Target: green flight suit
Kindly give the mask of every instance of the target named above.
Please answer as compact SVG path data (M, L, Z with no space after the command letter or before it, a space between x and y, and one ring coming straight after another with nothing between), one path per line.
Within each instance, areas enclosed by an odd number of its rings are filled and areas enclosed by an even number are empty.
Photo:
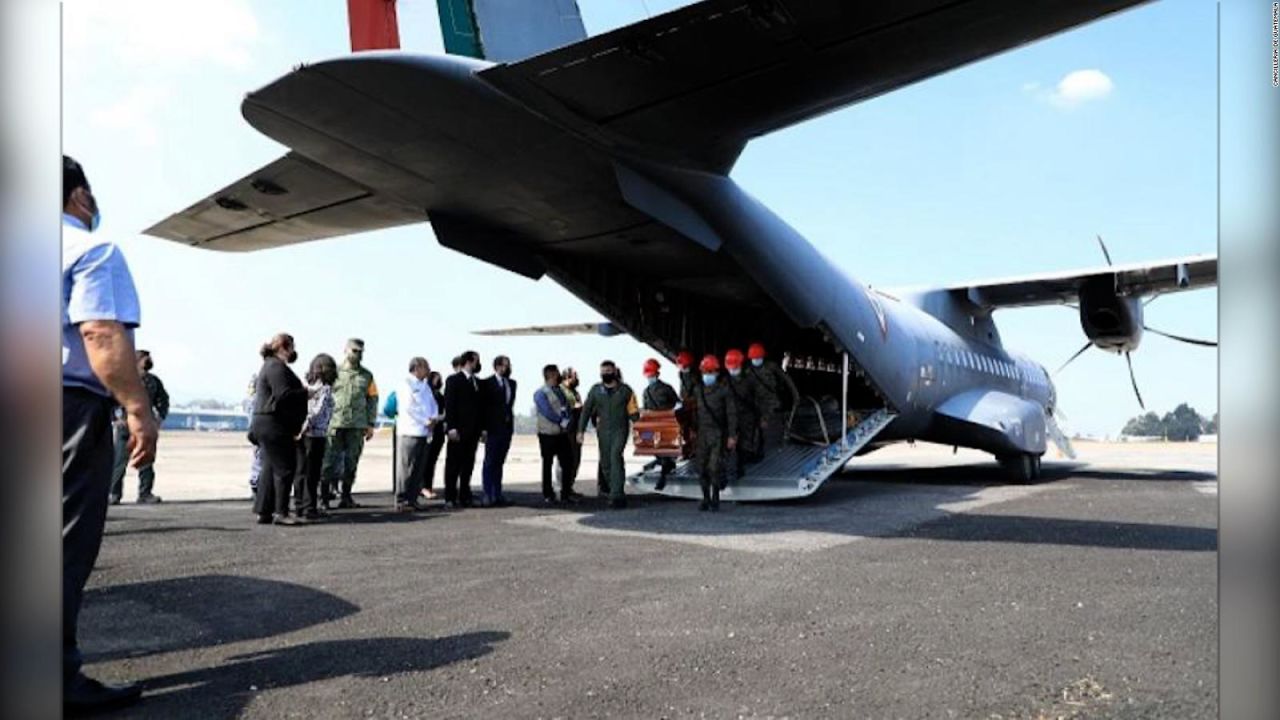
M343 504L352 504L351 495L367 429L375 427L378 413L378 389L371 372L362 366L347 361L339 368L338 376L332 387L334 408L328 431L328 440L322 464L322 498L328 500L334 498L334 491L340 487Z
M625 479L625 467L623 455L630 432L630 423L639 418L639 410L634 392L627 384L621 383L611 389L598 382L588 391L583 407L579 425L579 433L584 433L591 421L595 420L600 457L600 475L608 485L610 501L616 503L625 501L624 485Z
M713 385L708 387L700 383L694 393L698 408L697 417L696 456L700 471L700 483L705 508L709 504L713 507L718 506L723 460L728 439L738 437L739 428L737 410L730 388L724 379L720 379Z

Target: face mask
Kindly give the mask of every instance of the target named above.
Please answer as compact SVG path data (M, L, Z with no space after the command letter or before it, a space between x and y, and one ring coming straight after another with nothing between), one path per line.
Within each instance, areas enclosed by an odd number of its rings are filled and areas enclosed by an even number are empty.
M718 378L717 374L711 373L704 373L702 376L702 380L705 386L711 386L715 384Z
M295 350L291 350L288 355L288 360L286 361L290 364L294 363L298 358L298 354Z
M602 373L601 378L602 382L608 384L612 383L616 381L617 375L614 373Z
M738 377L741 372L741 368L732 368L728 371L731 377Z
M655 385L658 381L658 376L647 376L647 382L649 386Z
M756 367L762 367L764 360L761 358L756 358L751 360L752 365Z
M101 219L101 212L95 209L91 217L89 230L92 232L97 230L100 225Z

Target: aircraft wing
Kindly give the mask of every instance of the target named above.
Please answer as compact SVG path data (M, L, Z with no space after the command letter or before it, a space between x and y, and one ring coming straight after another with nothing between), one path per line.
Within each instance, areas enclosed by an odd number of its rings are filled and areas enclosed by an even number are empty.
M343 176L292 152L147 229L146 234L195 246L224 251L248 251L426 221L426 212L398 205Z
M749 139L927 78L1143 2L1139 0L908 0L872 3L843 0L706 0L515 63L496 66L480 72L480 78L562 126L624 152L629 149L651 156L664 149L669 158L720 173L730 168Z
M1118 296L1141 296L1162 294L1217 285L1217 256L1201 255L1154 262L1099 267L1093 269L1032 275L961 284L942 288L946 291L966 293L970 300L980 307L991 309L998 308L1070 303L1077 300L1079 289L1087 279L1113 276Z
M487 336L554 336L577 335L598 335L607 337L620 334L625 332L610 322L588 322L551 325L543 325L474 331L473 334Z

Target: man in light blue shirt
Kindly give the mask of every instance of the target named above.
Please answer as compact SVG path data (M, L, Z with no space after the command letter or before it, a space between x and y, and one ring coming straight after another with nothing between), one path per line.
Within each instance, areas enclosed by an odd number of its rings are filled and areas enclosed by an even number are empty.
M132 330L140 324L139 302L129 269L118 247L94 234L101 217L83 170L76 160L63 156L62 320L63 512L63 708L66 715L104 711L130 705L141 697L139 684L107 685L84 675L77 640L77 624L85 585L101 548L114 455L110 420L116 403L123 408L130 435L128 450L132 467L146 466L153 461L158 430L150 401L138 373Z

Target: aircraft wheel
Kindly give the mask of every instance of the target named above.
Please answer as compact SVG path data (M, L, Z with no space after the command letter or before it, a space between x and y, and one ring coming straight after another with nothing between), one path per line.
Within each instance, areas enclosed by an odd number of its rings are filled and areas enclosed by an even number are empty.
M1042 475L1041 460L1042 456L1037 454L1031 456L1033 461L1033 479L1037 480L1041 479Z
M1027 484L1036 478L1037 464L1038 457L1029 453L1020 453L1020 454L1001 457L999 461L1012 482L1019 484Z

